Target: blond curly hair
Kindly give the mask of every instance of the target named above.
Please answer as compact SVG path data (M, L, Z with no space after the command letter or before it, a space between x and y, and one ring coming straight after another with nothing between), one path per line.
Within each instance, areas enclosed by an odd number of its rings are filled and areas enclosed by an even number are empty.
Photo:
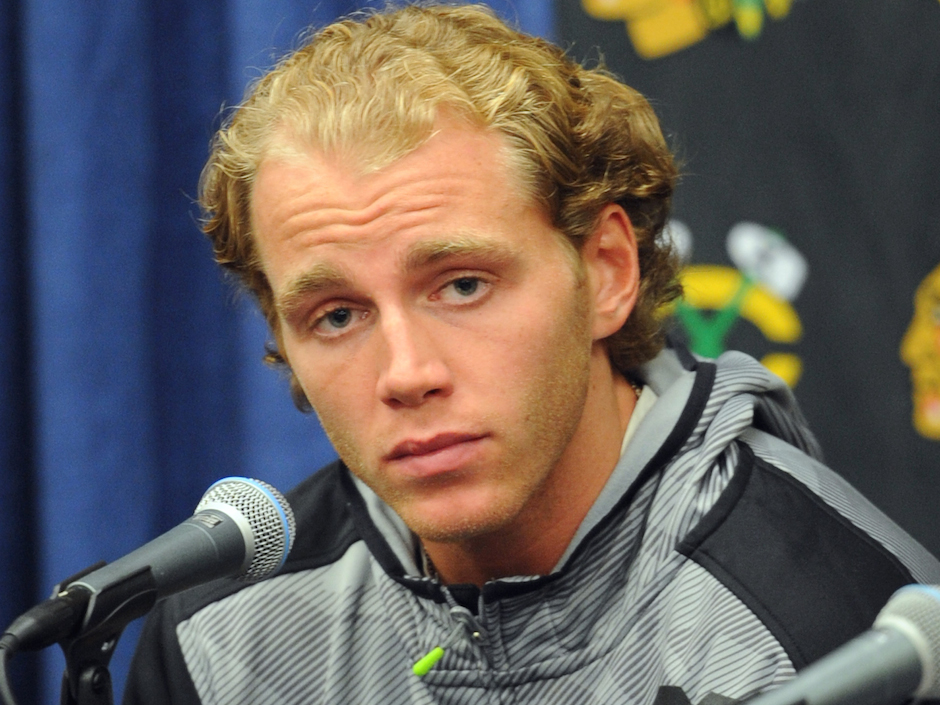
M580 250L606 204L619 203L629 215L637 236L641 281L637 305L622 328L606 341L612 364L623 373L655 356L664 343L662 308L679 295L676 260L662 236L678 171L652 108L644 97L600 68L589 69L569 59L557 46L509 27L484 6L412 5L335 22L318 32L254 84L217 134L200 182L200 203L204 211L203 229L213 243L216 260L253 292L276 338L279 332L271 287L261 267L252 234L250 206L253 183L262 161L288 139L341 155L364 171L381 169L423 144L433 132L435 120L442 109L472 124L501 133L509 147L508 161L528 194L540 204L576 252ZM311 408L292 375L292 393L299 408ZM284 363L276 345L268 349L268 362Z

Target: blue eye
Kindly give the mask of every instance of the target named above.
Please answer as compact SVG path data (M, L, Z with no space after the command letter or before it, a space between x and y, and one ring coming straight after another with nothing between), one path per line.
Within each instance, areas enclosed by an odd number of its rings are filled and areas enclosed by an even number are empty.
M335 328L344 328L351 322L352 316L351 310L347 308L338 308L331 311L324 316L324 318L329 324Z
M458 279L453 282L454 289L457 293L463 296L470 296L477 292L480 283L479 279L467 277L465 278Z

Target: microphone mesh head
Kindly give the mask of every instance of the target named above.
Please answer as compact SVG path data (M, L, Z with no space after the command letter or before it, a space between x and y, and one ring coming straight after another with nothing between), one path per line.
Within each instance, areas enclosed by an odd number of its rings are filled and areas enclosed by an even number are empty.
M257 581L268 577L276 572L283 564L292 546L296 527L292 511L282 494L276 489L263 481L246 478L232 477L220 480L209 488L196 508L196 514L209 504L223 504L232 507L242 515L250 527L254 541L254 556L249 566L239 578L248 581Z
M916 642L922 660L923 680L915 695L919 698L935 699L940 698L940 635L940 587L928 585L909 585L900 589L891 597L874 622L875 627L886 627L903 628L904 632Z

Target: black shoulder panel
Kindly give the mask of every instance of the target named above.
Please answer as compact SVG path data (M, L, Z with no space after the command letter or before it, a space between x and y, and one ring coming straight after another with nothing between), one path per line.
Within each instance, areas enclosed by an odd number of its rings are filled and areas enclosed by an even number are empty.
M741 460L731 482L715 505L676 549L701 565L724 584L759 617L780 642L797 669L815 661L867 629L895 590L914 581L910 574L895 556L832 508L798 480L758 458L743 444Z
M295 541L289 557L281 573L298 571L327 565L339 559L349 547L360 538L350 510L351 499L342 480L349 471L337 460L318 471L287 493L286 498L293 511L297 525Z
M179 647L175 630L176 625L181 619L180 612L187 608L180 601L170 598L159 602L147 618L137 644L124 688L122 700L123 705L151 705L155 704L200 705L200 700Z

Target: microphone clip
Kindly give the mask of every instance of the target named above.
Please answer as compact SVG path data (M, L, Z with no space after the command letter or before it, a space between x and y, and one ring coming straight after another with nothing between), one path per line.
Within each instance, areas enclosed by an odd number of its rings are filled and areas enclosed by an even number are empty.
M65 656L66 666L61 686L60 701L62 705L113 705L113 687L108 667L118 641L126 626L132 621L147 614L155 604L157 597L156 582L149 567L145 567L122 580L90 596L84 620L75 634L59 642ZM99 567L94 566L60 584L66 586Z

